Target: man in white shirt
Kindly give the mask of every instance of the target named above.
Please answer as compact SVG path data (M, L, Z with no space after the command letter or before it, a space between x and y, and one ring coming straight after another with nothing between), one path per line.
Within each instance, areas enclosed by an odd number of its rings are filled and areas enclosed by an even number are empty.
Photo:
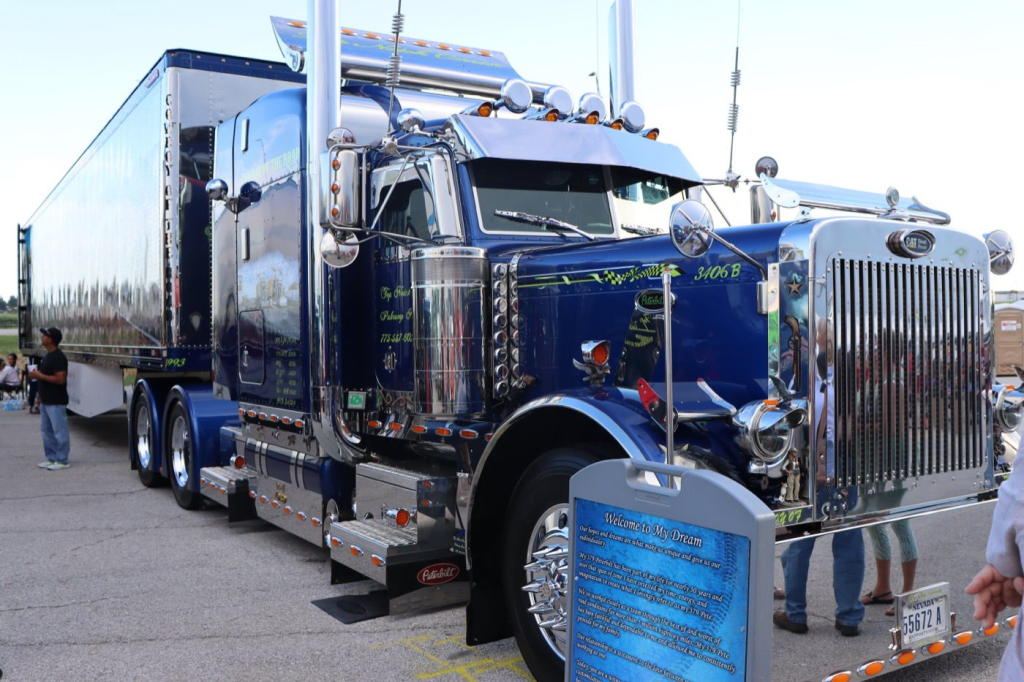
M6 363L0 358L0 392L15 392L21 390L22 381L16 365L17 359L15 354L9 354L6 359Z

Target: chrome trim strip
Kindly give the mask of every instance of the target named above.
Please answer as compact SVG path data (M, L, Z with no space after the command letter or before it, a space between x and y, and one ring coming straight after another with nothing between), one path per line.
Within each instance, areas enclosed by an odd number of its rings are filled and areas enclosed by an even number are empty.
M780 286L779 263L768 263L767 299L766 301L768 328L767 338L768 342L768 376L779 376L780 370L780 352L779 303L779 290ZM769 398L779 399L778 390L773 381L768 381Z

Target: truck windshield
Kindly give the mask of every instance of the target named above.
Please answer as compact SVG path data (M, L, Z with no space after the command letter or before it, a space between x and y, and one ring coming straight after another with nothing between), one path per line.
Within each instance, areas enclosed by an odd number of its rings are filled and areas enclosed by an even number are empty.
M574 164L558 164L490 159L480 159L470 164L477 196L483 229L488 232L540 233L551 234L544 226L518 221L496 215L494 211L505 212L519 212L552 218L577 226L589 234L612 235L614 230L610 207L609 184L605 171L601 166Z

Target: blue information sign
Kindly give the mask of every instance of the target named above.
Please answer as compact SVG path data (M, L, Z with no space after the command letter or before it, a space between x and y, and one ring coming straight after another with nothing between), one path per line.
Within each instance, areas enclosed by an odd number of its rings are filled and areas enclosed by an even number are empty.
M571 599L567 680L607 682L660 679L693 682L726 682L767 679L770 625L751 633L751 623L769 623L773 520L771 512L746 491L717 475L650 464L634 465L621 461L596 464L578 473L571 483ZM682 490L647 484L637 466L681 476ZM751 598L753 585L760 585L757 599Z
M743 679L745 667L749 542L748 538L577 498L575 512L577 539L574 561L576 611L572 679L587 679L587 670L604 672L598 679L645 680L655 673L672 680L728 681Z

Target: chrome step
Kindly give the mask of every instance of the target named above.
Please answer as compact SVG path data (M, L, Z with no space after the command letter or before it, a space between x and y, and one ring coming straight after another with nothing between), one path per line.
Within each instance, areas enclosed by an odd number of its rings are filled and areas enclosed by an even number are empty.
M333 522L330 526L330 548L332 563L332 583L342 583L367 577L387 587L390 614L397 614L420 608L456 604L468 600L468 574L465 568L465 558L452 552L448 546L429 546L417 541L416 528L401 528L385 525L376 519Z
M228 509L229 513L229 521L237 521L256 517L255 503L255 473L250 470L227 467L207 467L200 470L199 490L204 497Z

